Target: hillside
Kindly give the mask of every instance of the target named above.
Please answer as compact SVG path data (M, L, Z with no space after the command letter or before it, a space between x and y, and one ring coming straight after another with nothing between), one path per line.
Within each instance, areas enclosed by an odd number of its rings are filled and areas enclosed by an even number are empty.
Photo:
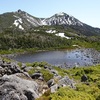
M46 62L20 63L22 62L12 61L11 59L5 58L5 56L9 57L9 53L13 56L12 54L16 54L16 52L23 52L24 54L24 51L32 52L40 50L68 49L83 48L93 48L99 51L100 51L100 30L99 28L95 28L86 24L82 22L76 18L65 13L64 12L58 13L48 18L38 18L32 15L31 15L24 11L18 10L19 11L12 12L8 12L0 15L0 100L100 100L100 64L86 67L80 67L66 68L66 69L61 66L56 67L58 66L51 65ZM84 57L80 57L81 60ZM92 56L90 60L93 60ZM88 55L85 56L89 57ZM86 60L85 58L84 61Z
M76 68L76 67L69 69L65 69L54 66L51 65L45 62L23 63L22 63L3 58L0 58L0 99L3 100L12 100L10 99L17 100L15 99L22 100L77 100L100 100L100 65L93 66L87 67Z
M57 26L61 25L61 26L65 27L65 29L71 28L72 30L76 31L81 34L83 35L90 36L96 35L100 35L100 30L99 28L95 28L88 25L80 21L74 17L67 14L63 12L59 13L56 14L48 18L38 18L31 15L24 11L19 10L15 12L11 12L5 13L0 15L0 30L1 32L8 28L12 28L13 30L18 29L23 31L28 30L32 28L34 29L34 27L43 26Z
M99 44L100 46L100 30L99 28L95 28L85 24L74 17L62 12L54 15L49 18L38 18L31 15L24 11L19 10L15 12L11 12L5 13L0 15L0 49L3 50L22 49L28 49L32 48L39 49L58 48L73 48L73 45L78 45L82 47L91 47L95 48L99 50L100 49Z

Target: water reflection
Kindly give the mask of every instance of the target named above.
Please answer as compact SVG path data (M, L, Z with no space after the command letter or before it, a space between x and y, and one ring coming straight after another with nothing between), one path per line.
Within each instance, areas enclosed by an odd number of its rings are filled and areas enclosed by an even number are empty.
M17 56L12 59L14 59L21 62L32 62L39 61L37 62L45 61L51 64L63 67L67 67L66 68L77 66L75 67L82 66L89 66L91 65L100 63L100 53L97 51L93 49L76 49L74 50L69 51L69 50L64 51L66 50L62 51L43 51L32 54L27 54L17 55Z

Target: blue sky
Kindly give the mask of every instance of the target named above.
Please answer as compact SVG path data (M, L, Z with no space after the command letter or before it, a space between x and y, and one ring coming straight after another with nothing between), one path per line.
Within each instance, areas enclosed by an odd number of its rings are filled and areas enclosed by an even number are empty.
M64 12L71 15L75 17L81 21L87 24L95 27L99 27L100 29L100 0L0 0L0 14L7 12L16 11L19 9L20 9L29 13L33 15L33 16L47 18L45 17L49 17L56 13L63 12Z

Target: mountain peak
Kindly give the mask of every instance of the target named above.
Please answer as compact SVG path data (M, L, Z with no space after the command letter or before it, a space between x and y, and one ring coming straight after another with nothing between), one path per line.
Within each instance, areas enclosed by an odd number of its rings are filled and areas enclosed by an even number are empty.
M60 12L55 15L61 16L64 16L66 14L64 12Z
M79 26L83 26L83 23L81 22L77 19L72 16L69 15L63 12L59 12L61 13L57 13L49 18L45 19L46 26L47 25L68 25L66 26L74 25L75 27L75 25Z
M18 9L17 11L18 13L22 13L25 12L20 9Z
M86 34L90 33L93 34L98 33L96 34L100 33L100 29L97 29L93 28L90 26L83 23L74 17L70 15L63 12L56 13L56 14L48 18L41 18L35 17L31 15L26 12L19 9L20 10L18 10L15 12L8 13L0 15L0 21L1 19L0 27L0 31L2 31L5 29L3 28L15 27L21 30L28 30L28 29L40 26L46 25L48 26L61 25L72 28L73 29L77 31L78 29L79 31L77 32L80 32Z

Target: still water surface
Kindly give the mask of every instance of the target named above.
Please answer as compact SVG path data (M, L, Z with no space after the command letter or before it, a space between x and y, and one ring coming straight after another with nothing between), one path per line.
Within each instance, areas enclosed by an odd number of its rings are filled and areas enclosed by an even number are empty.
M93 49L77 49L73 50L64 50L60 51L62 50L58 51L44 51L33 53L24 54L18 55L12 59L22 62L32 62L39 61L37 62L45 61L51 64L55 65L59 65L64 67L68 67L81 66L86 66L95 64L100 63L100 53Z

